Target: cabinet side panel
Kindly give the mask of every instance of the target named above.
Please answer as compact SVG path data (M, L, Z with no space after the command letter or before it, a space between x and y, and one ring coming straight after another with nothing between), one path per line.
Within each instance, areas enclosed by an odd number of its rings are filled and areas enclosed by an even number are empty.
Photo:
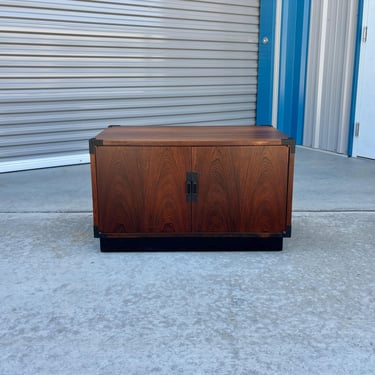
M125 233L129 234L142 233L162 233L187 232L191 231L191 218L190 205L186 200L185 187L186 171L190 169L191 152L189 147L173 147L103 146L98 149L96 162L98 174L97 178L99 201L99 226L102 233L115 234Z
M97 179L96 162L96 158L95 149L97 148L94 148L94 152L90 153L90 163L91 175L92 191L93 211L93 222L94 228L98 226L98 205L97 184Z
M282 146L241 146L237 147L193 147L193 170L197 170L199 177L199 193L198 202L193 205L193 232L243 232L264 234L269 233L282 233L286 231L286 205L288 174L288 147Z
M291 236L292 214L292 207L293 191L294 169L295 154L294 149L293 151L294 146L290 147L289 148L289 159L288 178L288 182L287 203L286 224L287 226L287 236Z

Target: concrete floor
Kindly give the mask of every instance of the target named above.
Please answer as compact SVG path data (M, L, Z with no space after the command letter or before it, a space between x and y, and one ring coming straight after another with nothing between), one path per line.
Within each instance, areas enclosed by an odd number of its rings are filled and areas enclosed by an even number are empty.
M0 226L2 236L0 266L0 375L34 374L288 374L375 374L375 161L352 159L297 147L292 238L284 240L284 250L280 252L218 252L100 253L98 240L92 237L91 193L89 167L85 165L5 174L0 175Z

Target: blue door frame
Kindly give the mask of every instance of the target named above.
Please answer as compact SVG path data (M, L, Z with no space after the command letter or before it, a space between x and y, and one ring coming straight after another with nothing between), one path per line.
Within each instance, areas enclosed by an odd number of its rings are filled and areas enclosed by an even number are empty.
M295 139L297 144L301 144L303 139L303 128L305 97L307 62L310 15L310 0L282 0L279 73L277 128ZM257 125L272 124L272 110L274 75L274 58L276 15L276 0L261 0L260 17L260 32L259 41L257 115L256 121ZM264 44L262 39L266 36L270 42Z
M297 144L302 144L303 140L306 83L307 69L308 47L310 20L310 0L299 1L295 0L283 0L282 5L281 37L280 58L279 94L278 105L278 128L282 131L295 139Z

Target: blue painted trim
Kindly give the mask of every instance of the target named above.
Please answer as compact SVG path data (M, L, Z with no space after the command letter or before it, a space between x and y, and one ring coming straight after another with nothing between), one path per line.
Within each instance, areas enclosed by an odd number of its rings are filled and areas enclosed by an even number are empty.
M353 150L353 146L355 126L355 120L357 100L358 79L359 71L360 55L362 35L363 10L364 4L364 0L359 0L358 3L357 32L356 30L356 44L354 60L354 69L352 87L351 109L350 112L349 135L348 140L348 155L352 157Z
M276 1L272 0L261 0L260 5L260 21L259 44L258 71L257 107L256 114L256 125L272 125L272 119L273 88L274 78L274 60L276 13ZM264 37L267 37L269 41L264 45L262 41Z
M310 31L310 17L311 1L307 0L304 5L301 29L302 29L301 38L301 47L300 54L301 52L300 67L299 85L298 106L298 110L296 135L295 138L299 145L303 143L304 120L305 108L306 88L307 76L308 54L308 46Z
M308 47L310 20L310 0L299 1L289 0L283 0L282 7L281 34L280 59L279 93L278 104L278 128L282 131L295 139L297 144L302 144L303 136L306 86Z

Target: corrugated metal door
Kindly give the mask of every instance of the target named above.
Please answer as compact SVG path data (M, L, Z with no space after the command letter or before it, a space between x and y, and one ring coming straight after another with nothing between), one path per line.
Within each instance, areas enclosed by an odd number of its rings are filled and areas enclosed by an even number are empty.
M112 0L92 1L2 0L0 6L0 171L23 169L88 161L87 140L108 124L137 125L202 124L255 124L259 20L259 0L207 0L203 1L171 0L160 1L150 0L124 1Z
M323 1L311 1L310 36L308 58L308 69L307 73L303 144L312 147L347 154L351 103L357 16L358 0L321 0Z

